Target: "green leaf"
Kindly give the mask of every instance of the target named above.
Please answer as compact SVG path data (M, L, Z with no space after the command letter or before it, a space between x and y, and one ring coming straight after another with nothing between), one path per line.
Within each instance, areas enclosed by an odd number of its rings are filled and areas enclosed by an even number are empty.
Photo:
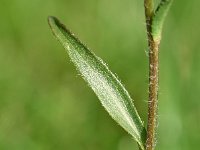
M146 131L136 109L133 104L133 101L124 87L113 73L111 72L103 61L93 53L84 45L72 34L66 29L64 25L60 23L58 19L54 17L49 17L48 20L50 26L55 36L61 43L67 51L72 61L75 65L77 69L85 80L93 90L96 94L105 108L115 121L121 125L127 132L131 134L138 143L142 150L144 149L144 145L146 136Z
M152 35L155 40L160 40L161 38L161 34L163 26L163 24L169 10L173 0L161 0L160 4L158 6L152 19Z

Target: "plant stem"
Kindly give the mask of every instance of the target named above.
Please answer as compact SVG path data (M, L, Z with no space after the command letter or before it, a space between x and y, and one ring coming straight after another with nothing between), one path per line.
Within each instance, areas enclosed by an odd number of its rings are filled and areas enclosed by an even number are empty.
M159 63L158 58L159 42L151 39L149 41L149 91L148 110L148 118L147 133L146 150L153 150L155 146L155 144L156 138L155 138L157 122L157 112L158 94L158 79Z
M146 150L154 150L156 141L155 134L156 134L157 118L156 120L157 115L157 111L158 95L158 79L159 65L158 54L160 39L158 40L154 40L152 34L151 35L152 23L152 17L154 13L153 6L153 0L144 0L145 13L146 19L146 24L148 40L149 54L149 91L148 110L148 118L147 131Z
M144 4L145 10L146 22L147 20L150 21L153 14L153 0L144 0ZM149 25L150 25L150 24L149 23Z

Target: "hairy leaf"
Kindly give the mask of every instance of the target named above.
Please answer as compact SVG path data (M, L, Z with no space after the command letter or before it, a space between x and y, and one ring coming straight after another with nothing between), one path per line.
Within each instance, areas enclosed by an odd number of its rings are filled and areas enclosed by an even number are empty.
M128 93L120 82L115 75L111 72L103 61L93 53L84 45L72 34L66 29L64 25L59 22L59 20L54 17L49 17L48 20L51 28L55 36L61 43L67 51L72 61L75 65L77 69L85 80L93 90L96 94L105 108L115 121L119 123L125 130L133 136L138 143L143 150L146 136L146 132L143 123L140 118L131 98Z
M152 24L152 32L153 38L157 40L157 39L160 40L161 36L162 29L165 18L169 10L173 0L161 0L161 1L157 8L153 17Z

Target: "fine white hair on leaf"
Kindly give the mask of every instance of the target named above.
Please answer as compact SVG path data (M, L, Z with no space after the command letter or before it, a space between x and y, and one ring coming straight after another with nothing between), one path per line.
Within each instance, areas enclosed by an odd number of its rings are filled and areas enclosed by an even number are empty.
M144 127L144 124L140 118L138 112L134 106L133 101L129 95L127 91L117 77L110 71L105 63L98 57L93 53L84 45L70 32L54 17L48 17L49 24L55 37L59 40L66 50L73 63L75 64L76 68L81 75L88 84L93 90L105 108L113 119L120 125L130 134L131 134L138 143L141 149L144 150L146 137L146 131Z

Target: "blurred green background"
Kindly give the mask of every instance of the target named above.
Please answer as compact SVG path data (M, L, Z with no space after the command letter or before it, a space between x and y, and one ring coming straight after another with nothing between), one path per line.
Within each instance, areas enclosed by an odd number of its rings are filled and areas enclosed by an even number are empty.
M144 16L143 0L20 0L0 0L0 150L7 150L128 150L138 149L134 140L118 125L114 122L103 108L95 95L80 77L63 48L54 38L47 23L47 16L52 15L56 16L100 57L110 66L111 70L119 76L133 98L140 114L146 123L148 91L148 68L147 45ZM199 46L200 32L199 1L175 0L165 23L160 53L160 82L158 138L157 149L164 150L183 150L198 149L200 140L200 51Z

